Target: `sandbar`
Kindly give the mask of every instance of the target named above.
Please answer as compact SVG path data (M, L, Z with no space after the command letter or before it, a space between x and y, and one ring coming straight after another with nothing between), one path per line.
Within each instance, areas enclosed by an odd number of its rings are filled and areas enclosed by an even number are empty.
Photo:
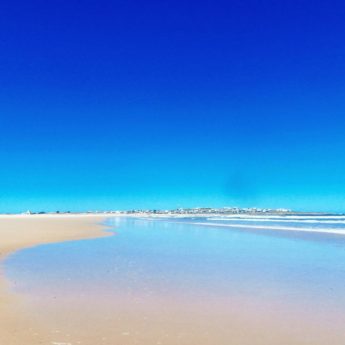
M25 301L11 291L9 283L4 276L3 271L3 262L6 257L22 249L43 244L84 239L89 239L112 235L110 233L103 231L106 227L100 224L105 217L105 215L2 215L0 217L0 344L13 345L26 345L49 344L48 335L42 327L33 319L25 306Z

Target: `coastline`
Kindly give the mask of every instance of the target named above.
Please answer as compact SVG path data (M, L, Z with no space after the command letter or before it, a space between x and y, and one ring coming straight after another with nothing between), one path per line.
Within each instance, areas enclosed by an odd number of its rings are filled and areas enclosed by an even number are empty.
M10 284L4 275L3 268L3 264L7 257L22 249L44 244L111 236L111 233L104 232L105 226L99 223L108 217L104 215L36 215L32 216L22 215L0 215L0 285L0 322L1 326L0 331L0 344L13 345L26 345L49 344L48 334L33 319L25 307L25 302L21 298L11 291Z

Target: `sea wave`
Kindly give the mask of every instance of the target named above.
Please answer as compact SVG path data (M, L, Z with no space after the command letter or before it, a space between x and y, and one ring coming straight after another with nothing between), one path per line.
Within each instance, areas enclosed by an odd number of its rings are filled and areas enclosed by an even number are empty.
M306 219L300 218L291 218L287 219L282 217L283 218L257 217L241 217L237 218L233 217L232 218L220 217L210 217L206 219L212 221L227 221L232 222L236 221L255 222L286 222L300 223L323 224L345 224L345 222L344 218L335 219L334 216L331 221L330 218L325 219L317 218L310 218Z
M302 232L317 233L333 234L340 235L345 235L345 229L325 228L316 228L298 227L290 226L292 227L284 226L276 226L256 225L232 224L228 223L226 224L222 223L200 222L190 222L190 224L205 226L225 227L238 228L250 229L271 230L294 231Z
M314 220L333 219L341 219L345 220L345 215L325 215L321 216L299 215L258 215L238 214L234 214L232 215L223 215L225 216L216 215L217 218L231 219L232 218L243 218L260 219L264 218L267 219L291 219L289 220L296 219L310 219Z

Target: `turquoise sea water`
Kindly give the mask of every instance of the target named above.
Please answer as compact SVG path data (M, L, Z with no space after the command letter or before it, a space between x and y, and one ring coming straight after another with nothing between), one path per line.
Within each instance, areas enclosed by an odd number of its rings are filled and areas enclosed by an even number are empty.
M15 291L24 295L38 305L55 301L62 304L66 297L90 301L100 294L110 302L119 298L136 300L155 299L193 304L201 301L210 307L220 301L243 300L273 301L303 311L308 310L315 315L327 315L328 319L343 317L345 313L345 236L330 234L250 229L251 224L263 224L306 227L311 230L314 224L319 229L326 226L344 230L343 219L277 219L206 219L195 218L158 220L134 218L113 218L106 221L114 233L113 237L46 245L24 250L10 257L6 263L6 273ZM241 229L199 225L199 222L224 224L237 222L248 225L248 229Z

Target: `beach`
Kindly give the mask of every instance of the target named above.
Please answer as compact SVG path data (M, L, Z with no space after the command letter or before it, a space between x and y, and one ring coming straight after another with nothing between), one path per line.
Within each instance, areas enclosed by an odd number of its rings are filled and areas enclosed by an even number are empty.
M0 345L111 345L115 344L132 345L195 345L227 344L256 345L312 345L340 344L344 342L343 325L345 321L343 287L345 279L344 261L345 257L343 236L321 238L319 233L306 234L307 237L295 236L293 230L288 237L281 232L246 231L242 228L224 227L217 224L199 224L200 220L176 222L129 217L112 217L104 215L24 215L22 216L0 216L0 245L2 268L0 278ZM116 230L116 236L109 237Z
M9 281L4 277L2 263L5 258L21 249L36 246L42 244L65 241L71 241L81 239L88 239L111 235L103 231L104 227L98 224L104 219L104 216L86 215L81 216L77 215L36 215L32 216L24 215L9 216L3 215L0 219L0 305L0 344L13 345L21 345L50 344L48 335L45 328L33 318L32 313L26 308L25 301L12 292Z

